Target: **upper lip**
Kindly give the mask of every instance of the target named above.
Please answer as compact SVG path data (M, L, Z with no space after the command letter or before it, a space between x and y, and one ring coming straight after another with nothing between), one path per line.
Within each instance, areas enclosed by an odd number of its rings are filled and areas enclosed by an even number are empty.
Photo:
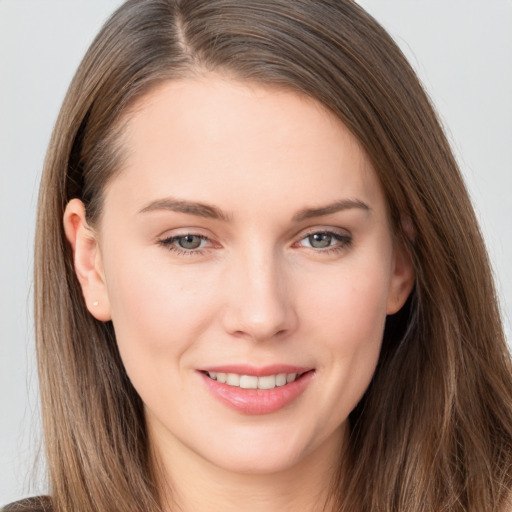
M202 372L210 372L231 373L241 375L248 375L261 377L264 376L275 375L284 373L288 374L295 373L300 375L314 369L310 367L304 367L286 364L275 364L263 366L257 366L241 364L229 364L231 365L208 366L197 369Z

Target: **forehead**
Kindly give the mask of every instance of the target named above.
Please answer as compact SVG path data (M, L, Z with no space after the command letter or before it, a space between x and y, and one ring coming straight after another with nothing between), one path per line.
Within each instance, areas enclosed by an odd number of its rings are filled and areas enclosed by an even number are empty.
M234 81L217 76L199 78L169 81L156 88L136 103L126 120L122 143L125 156L121 170L110 188L121 188L134 204L167 194L201 201L228 204L234 208L247 206L249 198L258 197L262 204L286 198L322 204L345 197L375 202L382 201L382 191L370 162L357 140L341 122L317 101L292 91Z

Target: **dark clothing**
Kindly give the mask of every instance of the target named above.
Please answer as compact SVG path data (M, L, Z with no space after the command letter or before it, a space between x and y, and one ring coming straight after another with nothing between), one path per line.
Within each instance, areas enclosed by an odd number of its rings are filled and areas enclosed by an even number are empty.
M21 500L10 504L1 509L1 512L52 512L53 510L50 497L46 496L39 496Z

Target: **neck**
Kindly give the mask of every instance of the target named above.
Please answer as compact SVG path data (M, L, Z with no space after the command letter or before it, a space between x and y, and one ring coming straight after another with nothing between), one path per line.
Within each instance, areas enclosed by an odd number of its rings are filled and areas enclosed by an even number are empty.
M213 510L221 510L225 512L268 512L268 510L279 510L283 512L330 512L335 510L335 499L332 492L336 483L340 459L349 429L345 429L328 439L312 453L302 459L296 464L280 471L266 474L238 473L227 470L209 462L174 439L167 439L164 446L160 441L151 443L153 447L159 446L155 458L157 463L163 508L166 512L209 512Z

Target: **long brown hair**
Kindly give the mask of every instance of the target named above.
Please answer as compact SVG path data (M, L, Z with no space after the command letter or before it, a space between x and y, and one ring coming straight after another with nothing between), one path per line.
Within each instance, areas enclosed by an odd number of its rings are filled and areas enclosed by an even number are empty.
M74 272L71 251L63 234L62 219L66 203L75 196L85 202L89 223L97 223L102 211L102 190L119 169L123 155L117 143L125 115L136 100L163 81L212 70L238 79L298 90L327 106L356 135L374 165L387 198L394 231L408 246L417 273L414 291L402 310L387 320L380 360L371 385L350 417L351 433L344 473L334 491L339 510L364 512L505 511L512 487L512 373L486 252L466 189L438 120L414 72L388 34L353 1L344 0L129 0L114 13L92 44L72 81L50 142L40 191L35 260L35 294L36 332L45 440L53 502L56 512L79 510L138 512L160 510L158 491L146 434L142 404L125 373L118 351L112 324L98 322L88 313Z

